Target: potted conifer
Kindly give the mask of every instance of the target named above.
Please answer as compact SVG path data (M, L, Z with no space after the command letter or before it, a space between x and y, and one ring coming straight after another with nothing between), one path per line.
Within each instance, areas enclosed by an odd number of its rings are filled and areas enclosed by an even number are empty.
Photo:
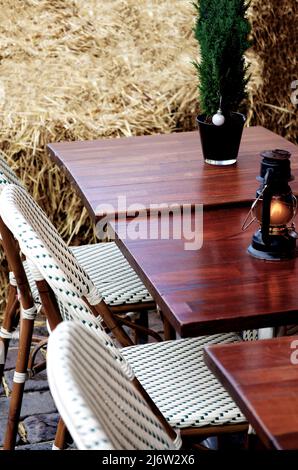
M200 61L194 63L197 70L199 82L199 98L201 114L197 118L201 139L204 158L207 163L221 165L228 165L236 162L244 124L246 118L241 112L241 105L246 95L245 90L247 82L247 68L245 64L244 53L250 45L249 39L250 25L247 16L247 0L195 0L194 4L197 14L194 32L200 48Z

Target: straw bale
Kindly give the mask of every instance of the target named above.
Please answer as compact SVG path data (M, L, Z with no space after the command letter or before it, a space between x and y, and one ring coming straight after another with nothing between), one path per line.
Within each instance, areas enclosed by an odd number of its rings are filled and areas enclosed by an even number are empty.
M66 238L71 235L80 210L77 199L69 211L70 216L66 227L62 211L65 206L69 207L69 188L61 174L45 158L45 146L49 141L115 137L159 132L166 133L175 129L177 121L194 113L196 104L196 92L195 73L190 61L197 53L191 30L193 9L188 1L174 0L163 1L155 0L128 1L118 0L100 2L93 0L76 1L28 0L24 1L0 1L1 86L4 96L0 104L0 137L1 147L11 161L15 161L20 174L40 202L49 204L49 213L57 213L59 227ZM63 198L65 191L67 204Z
M192 117L196 112L196 91L195 72L190 62L197 54L196 46L192 33L193 9L188 0L107 0L103 1L93 0L0 0L0 148L35 197L54 221L66 241L78 243L93 240L93 228L86 212L64 175L47 159L45 147L48 142L66 140L81 140L158 133L169 133L184 121L192 122Z
M298 64L297 55L298 33L298 0L253 0L249 13L252 29L254 46L251 52L252 58L250 90L250 108L248 119L250 125L262 125L297 143L298 128L297 107L291 100L291 94L295 91L291 87L292 82L298 79Z

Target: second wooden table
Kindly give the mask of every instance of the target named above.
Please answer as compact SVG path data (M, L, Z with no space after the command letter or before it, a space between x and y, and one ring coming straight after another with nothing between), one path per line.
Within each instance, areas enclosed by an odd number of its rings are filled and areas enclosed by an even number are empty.
M205 355L205 361L233 398L267 447L283 450L298 449L298 366L297 362L298 336L271 339L252 342L242 342L231 345L219 345L207 347Z
M125 221L112 224L116 237L116 243L145 284L173 328L183 337L229 331L238 331L248 328L258 328L277 325L285 325L297 322L298 292L296 281L298 277L298 264L295 259L277 262L267 262L253 258L247 252L255 225L245 232L241 232L241 227L248 208L222 208L204 211L204 226L195 228L203 231L203 247L195 251L185 251L186 238L176 239L151 239L148 230L153 230L161 223L158 217L145 218L137 221L138 241L125 236L125 232L131 222Z

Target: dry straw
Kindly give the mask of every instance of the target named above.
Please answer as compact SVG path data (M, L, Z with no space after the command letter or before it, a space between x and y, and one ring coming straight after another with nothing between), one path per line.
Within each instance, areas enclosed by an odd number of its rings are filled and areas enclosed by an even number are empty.
M77 243L94 239L92 224L80 201L62 173L47 158L45 147L48 142L66 140L81 140L168 132L194 129L194 118L198 111L196 74L190 62L198 56L197 46L192 33L194 10L190 0L0 0L0 148L35 197L54 221L66 241ZM251 51L248 55L252 73L249 102L249 122L262 124L293 140L297 131L293 106L289 98L289 88L296 65L294 15L295 0L253 0L250 15L254 30L255 47L260 59ZM2 268L2 287L6 275Z
M254 46L253 51L256 70L252 66L252 81L250 87L250 104L249 121L251 125L259 124L265 126L297 144L298 128L298 121L297 116L298 106L291 102L291 95L293 91L291 84L298 79L298 64L297 55L298 33L298 0L253 0L249 13L253 31Z

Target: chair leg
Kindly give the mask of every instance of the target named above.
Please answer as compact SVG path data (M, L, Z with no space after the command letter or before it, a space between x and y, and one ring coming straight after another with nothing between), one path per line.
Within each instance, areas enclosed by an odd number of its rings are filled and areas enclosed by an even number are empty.
M144 311L140 312L139 317L135 322L137 324L148 329L149 327L148 311ZM135 330L135 344L146 344L148 341L148 334Z
M52 447L53 450L63 450L65 447L66 443L67 429L61 417L60 417L56 433L55 440Z
M6 359L12 332L18 324L19 316L17 315L17 311L19 304L17 296L17 290L15 286L9 284L8 293L7 303L4 315L4 319L0 333L0 383L1 383L4 371Z
M34 320L22 319L21 324L19 347L15 373L14 375L12 392L10 402L9 413L3 448L6 450L13 450L15 446L16 438L21 410L24 389L27 372L27 368L29 357L34 324Z

